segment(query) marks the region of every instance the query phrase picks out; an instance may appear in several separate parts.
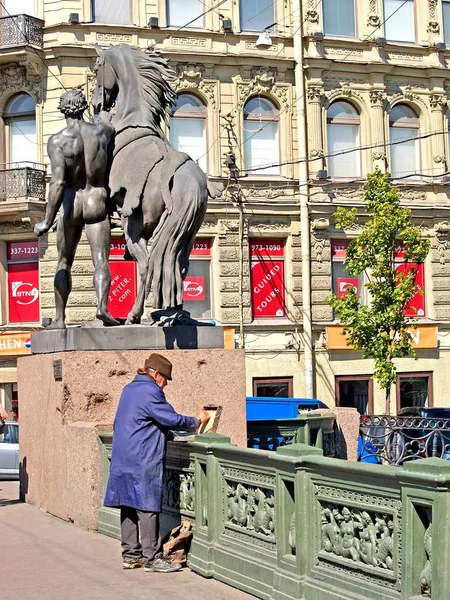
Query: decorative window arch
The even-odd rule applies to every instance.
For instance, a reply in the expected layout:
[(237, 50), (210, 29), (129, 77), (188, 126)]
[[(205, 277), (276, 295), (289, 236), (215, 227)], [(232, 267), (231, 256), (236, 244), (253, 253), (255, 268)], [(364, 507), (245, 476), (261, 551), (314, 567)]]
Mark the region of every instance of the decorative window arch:
[(16, 166), (26, 166), (31, 167), (35, 165), (38, 159), (37, 154), (36, 125), (36, 107), (34, 99), (28, 93), (19, 93), (9, 99), (4, 108), (2, 115), (5, 126), (5, 150), (6, 162)]
[[(342, 100), (336, 100), (329, 105), (327, 113), (327, 138), (328, 142), (327, 155), (327, 164), (329, 176), (337, 178), (342, 177), (361, 177), (361, 169), (360, 129), (361, 125), (360, 113), (352, 103)], [(337, 153), (348, 150), (351, 151), (343, 155)]]
[(207, 110), (205, 105), (196, 94), (182, 92), (178, 96), (178, 100), (174, 111), (170, 121), (170, 140), (173, 147), (178, 150), (185, 152), (191, 156), (193, 160), (197, 161), (200, 167), (206, 172), (208, 167), (207, 162)]
[(408, 176), (417, 177), (420, 172), (420, 149), (418, 137), (420, 133), (420, 119), (417, 111), (407, 104), (400, 103), (393, 106), (389, 115), (390, 149), (390, 170), (392, 178), (396, 178)]
[[(243, 108), (243, 113), (244, 117), (243, 124), (244, 161), (246, 169), (258, 169), (255, 171), (250, 171), (250, 174), (259, 175), (280, 175), (280, 169), (279, 116), (279, 110), (273, 101), (265, 97), (259, 96), (255, 96), (247, 100)], [(263, 169), (258, 168), (270, 164), (274, 165)]]

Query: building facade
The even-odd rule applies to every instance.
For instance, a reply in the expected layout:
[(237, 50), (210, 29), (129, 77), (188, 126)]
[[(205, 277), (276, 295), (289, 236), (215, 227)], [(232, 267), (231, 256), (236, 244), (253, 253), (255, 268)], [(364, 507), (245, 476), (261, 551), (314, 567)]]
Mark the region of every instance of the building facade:
[[(448, 358), (450, 322), (450, 228), (447, 174), (450, 152), (449, 139), (447, 62), (450, 58), (450, 2), (443, 0), (224, 0), (220, 1), (178, 0), (74, 0), (70, 1), (24, 0), (6, 3), (0, 25), (1, 178), (0, 235), (1, 318), (4, 334), (33, 332), (45, 317), (54, 316), (53, 279), (57, 259), (54, 231), (37, 243), (31, 229), (41, 217), (49, 173), (46, 144), (50, 135), (65, 127), (57, 106), (62, 91), (78, 86), (89, 96), (94, 88), (95, 45), (128, 44), (164, 52), (175, 73), (174, 86), (179, 97), (167, 133), (172, 145), (191, 154), (212, 180), (224, 181), (225, 193), (211, 202), (193, 251), (185, 302), (194, 317), (235, 327), (237, 344), (246, 350), (247, 395), (315, 396), (329, 404), (354, 405), (362, 412), (383, 412), (383, 394), (371, 380), (372, 364), (344, 346), (326, 297), (349, 281), (343, 265), (346, 245), (358, 230), (337, 231), (332, 217), (337, 206), (356, 206), (361, 212), (364, 175), (376, 167), (389, 171), (433, 248), (422, 271), (424, 294), (416, 299), (420, 317), (417, 347), (420, 360), (399, 360), (398, 406), (414, 403), (450, 404), (438, 394), (443, 389)], [(118, 223), (114, 224), (111, 254), (112, 283), (110, 305), (116, 317), (125, 317), (136, 292), (136, 265), (123, 259), (124, 240)], [(95, 318), (95, 303), (89, 247), (82, 237), (74, 267), (74, 285), (68, 308), (68, 322), (75, 324)], [(5, 355), (5, 377), (14, 380), (14, 355)], [(13, 381), (4, 381), (0, 363), (0, 383), (4, 384), (4, 398), (13, 396)], [(24, 291), (30, 292), (28, 307), (13, 300)], [(268, 34), (265, 45), (259, 44), (262, 32)]]

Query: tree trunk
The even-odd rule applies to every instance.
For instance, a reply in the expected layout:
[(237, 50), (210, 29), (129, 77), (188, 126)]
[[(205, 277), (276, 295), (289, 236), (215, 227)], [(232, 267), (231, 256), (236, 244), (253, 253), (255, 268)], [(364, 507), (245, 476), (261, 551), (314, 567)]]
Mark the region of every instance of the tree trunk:
[(386, 395), (385, 396), (385, 413), (386, 415), (390, 415), (391, 403), (390, 405), (391, 386), (388, 386), (385, 391)]

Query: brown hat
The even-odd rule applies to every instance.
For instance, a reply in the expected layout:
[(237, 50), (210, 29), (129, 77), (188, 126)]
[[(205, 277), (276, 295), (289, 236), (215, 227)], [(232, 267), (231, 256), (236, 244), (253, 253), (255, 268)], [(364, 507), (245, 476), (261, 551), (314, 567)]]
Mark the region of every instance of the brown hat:
[(172, 363), (168, 359), (161, 355), (156, 353), (152, 353), (145, 361), (145, 367), (157, 371), (164, 376), (169, 380), (172, 380)]

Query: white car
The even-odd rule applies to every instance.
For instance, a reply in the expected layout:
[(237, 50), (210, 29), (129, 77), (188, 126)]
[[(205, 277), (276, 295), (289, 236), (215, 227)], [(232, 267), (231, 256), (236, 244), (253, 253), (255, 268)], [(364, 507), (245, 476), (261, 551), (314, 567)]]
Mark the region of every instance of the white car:
[(19, 479), (19, 428), (17, 422), (7, 421), (3, 432), (0, 436), (0, 479)]

